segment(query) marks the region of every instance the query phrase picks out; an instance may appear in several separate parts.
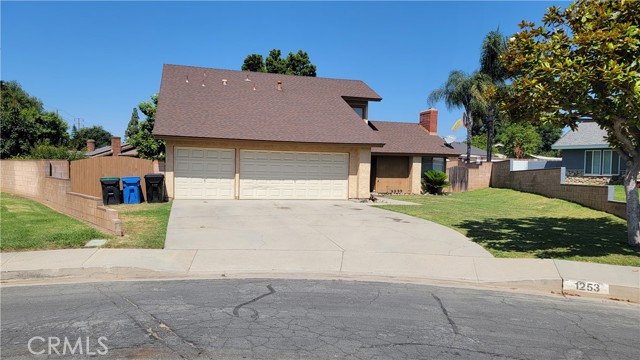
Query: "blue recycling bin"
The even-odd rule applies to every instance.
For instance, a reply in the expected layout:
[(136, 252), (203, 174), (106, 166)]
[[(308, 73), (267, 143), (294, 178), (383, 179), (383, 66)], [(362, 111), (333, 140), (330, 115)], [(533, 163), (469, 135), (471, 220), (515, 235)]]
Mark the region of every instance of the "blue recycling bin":
[(140, 185), (141, 181), (140, 177), (131, 176), (129, 177), (121, 177), (123, 188), (122, 195), (124, 204), (137, 204), (141, 202), (141, 187)]

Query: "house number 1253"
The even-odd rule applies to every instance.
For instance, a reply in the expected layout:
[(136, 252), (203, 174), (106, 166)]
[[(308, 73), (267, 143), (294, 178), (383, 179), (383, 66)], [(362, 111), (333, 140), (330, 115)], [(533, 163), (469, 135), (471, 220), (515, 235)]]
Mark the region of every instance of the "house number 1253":
[(604, 294), (609, 294), (609, 288), (608, 284), (587, 281), (579, 280), (578, 281), (574, 280), (563, 280), (563, 290), (573, 290), (583, 292), (595, 293)]

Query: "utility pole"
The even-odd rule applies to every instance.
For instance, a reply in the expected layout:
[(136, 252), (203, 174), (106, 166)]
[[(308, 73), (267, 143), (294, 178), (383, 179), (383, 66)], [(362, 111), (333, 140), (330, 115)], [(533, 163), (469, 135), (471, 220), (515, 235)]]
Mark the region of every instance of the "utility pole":
[(84, 119), (82, 118), (74, 118), (74, 123), (76, 124), (76, 128), (79, 130), (83, 127), (84, 121)]

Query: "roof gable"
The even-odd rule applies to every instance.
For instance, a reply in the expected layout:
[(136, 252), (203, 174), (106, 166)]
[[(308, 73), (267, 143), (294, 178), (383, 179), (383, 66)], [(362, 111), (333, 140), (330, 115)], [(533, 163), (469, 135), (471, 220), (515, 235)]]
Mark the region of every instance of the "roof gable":
[(373, 125), (377, 128), (380, 135), (385, 144), (382, 148), (372, 148), (372, 153), (391, 154), (405, 154), (428, 155), (458, 156), (460, 153), (446, 145), (443, 139), (435, 135), (431, 135), (423, 128), (419, 124), (413, 123), (398, 122), (372, 121)]
[(610, 146), (606, 139), (607, 134), (605, 130), (601, 129), (599, 125), (594, 121), (584, 121), (580, 123), (575, 131), (570, 131), (566, 133), (552, 145), (552, 149), (558, 149), (560, 150), (565, 149), (598, 148), (609, 148)]
[[(343, 98), (352, 98), (379, 101), (381, 97), (361, 81), (320, 78), (214, 69), (172, 65), (164, 65), (154, 133), (159, 136), (171, 136), (228, 139), (323, 143), (369, 144), (382, 144), (380, 137), (363, 122)], [(278, 81), (282, 81), (282, 90), (278, 90)]]

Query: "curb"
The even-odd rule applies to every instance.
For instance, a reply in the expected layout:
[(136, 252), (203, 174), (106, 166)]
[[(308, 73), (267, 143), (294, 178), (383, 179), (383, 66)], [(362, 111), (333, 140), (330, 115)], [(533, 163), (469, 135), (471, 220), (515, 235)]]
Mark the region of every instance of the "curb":
[(93, 267), (85, 268), (50, 269), (22, 271), (0, 271), (0, 285), (5, 286), (21, 286), (122, 281), (211, 280), (240, 279), (274, 278), (287, 279), (362, 281), (417, 284), (448, 287), (460, 287), (486, 290), (530, 293), (540, 295), (576, 297), (634, 303), (640, 303), (640, 288), (615, 285), (609, 285), (609, 294), (584, 293), (563, 288), (563, 280), (552, 279), (501, 281), (483, 282), (464, 280), (454, 280), (433, 278), (383, 275), (384, 274), (331, 272), (324, 273), (256, 272), (245, 272), (237, 271), (221, 273), (217, 272), (183, 272), (157, 271), (143, 268), (125, 267)]

